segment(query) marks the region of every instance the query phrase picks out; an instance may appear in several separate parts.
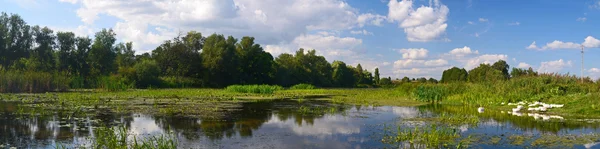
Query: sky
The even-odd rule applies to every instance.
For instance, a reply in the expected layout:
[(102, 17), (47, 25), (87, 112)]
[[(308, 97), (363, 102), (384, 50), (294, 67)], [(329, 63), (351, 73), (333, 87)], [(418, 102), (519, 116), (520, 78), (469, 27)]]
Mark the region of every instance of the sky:
[(371, 71), (378, 67), (383, 77), (401, 78), (405, 76), (412, 77), (431, 77), (439, 79), (443, 71), (454, 66), (469, 70), (483, 63), (493, 63), (499, 60), (506, 60), (511, 67), (524, 68), (531, 68), (540, 72), (554, 72), (563, 74), (580, 75), (582, 67), (581, 48), (585, 49), (584, 62), (584, 75), (596, 79), (600, 77), (600, 29), (600, 0), (429, 0), (224, 0), (8, 0), (0, 0), (0, 11), (19, 15), (30, 25), (48, 26), (56, 31), (70, 31), (80, 36), (90, 36), (104, 28), (112, 28), (115, 32), (119, 42), (133, 42), (137, 54), (151, 51), (163, 42), (189, 31), (199, 31), (205, 36), (215, 33), (238, 37), (251, 36), (256, 38), (256, 42), (275, 57), (282, 53), (292, 53), (300, 48), (316, 49), (318, 55), (323, 55), (331, 62), (338, 59), (354, 66), (360, 63), (362, 67)]

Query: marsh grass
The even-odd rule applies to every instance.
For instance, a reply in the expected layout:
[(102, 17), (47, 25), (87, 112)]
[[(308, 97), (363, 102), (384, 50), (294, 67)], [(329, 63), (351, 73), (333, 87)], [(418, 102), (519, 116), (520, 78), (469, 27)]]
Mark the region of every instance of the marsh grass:
[(20, 71), (12, 70), (8, 71), (4, 70), (0, 70), (0, 93), (39, 93), (57, 91), (66, 91), (69, 87), (70, 83), (70, 79), (64, 74), (58, 73), (40, 72), (30, 71)]
[(145, 139), (138, 140), (136, 136), (133, 137), (133, 140), (127, 140), (132, 135), (128, 133), (127, 127), (120, 126), (115, 128), (100, 127), (94, 131), (96, 135), (93, 139), (91, 148), (96, 149), (172, 149), (177, 148), (177, 142), (174, 136), (170, 135), (151, 136)]
[(276, 91), (281, 90), (283, 90), (283, 87), (276, 85), (232, 85), (225, 88), (225, 90), (232, 92), (245, 93), (249, 93), (268, 94), (272, 94)]
[(383, 143), (392, 144), (398, 144), (407, 148), (448, 148), (451, 144), (455, 144), (456, 140), (461, 136), (456, 129), (445, 127), (439, 127), (436, 125), (430, 125), (428, 126), (419, 126), (412, 128), (406, 128), (399, 126), (396, 133), (390, 133), (393, 135), (386, 134), (382, 140)]
[(315, 89), (317, 88), (313, 85), (309, 84), (299, 84), (292, 86), (288, 89), (297, 90), (304, 90), (311, 89)]

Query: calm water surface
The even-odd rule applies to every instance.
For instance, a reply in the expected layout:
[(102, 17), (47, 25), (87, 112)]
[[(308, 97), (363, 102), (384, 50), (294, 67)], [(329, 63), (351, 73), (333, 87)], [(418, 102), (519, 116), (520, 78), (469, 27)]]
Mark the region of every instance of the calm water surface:
[[(403, 145), (381, 143), (386, 130), (396, 130), (397, 126), (404, 127), (412, 127), (422, 125), (427, 125), (427, 121), (406, 121), (406, 119), (421, 117), (434, 117), (443, 113), (451, 113), (467, 115), (475, 115), (481, 119), (477, 126), (462, 125), (457, 128), (462, 136), (470, 136), (485, 138), (495, 136), (505, 138), (512, 135), (525, 135), (537, 137), (545, 135), (575, 135), (591, 133), (600, 133), (598, 123), (580, 122), (569, 122), (568, 118), (561, 120), (556, 118), (546, 119), (523, 115), (519, 116), (498, 111), (487, 111), (479, 114), (476, 109), (464, 107), (432, 105), (416, 107), (400, 107), (384, 106), (378, 107), (337, 105), (317, 100), (309, 100), (301, 102), (292, 100), (270, 102), (252, 103), (242, 103), (237, 109), (226, 111), (222, 118), (195, 118), (187, 116), (162, 116), (140, 113), (116, 114), (109, 112), (91, 112), (83, 116), (76, 117), (67, 113), (55, 112), (51, 114), (22, 116), (19, 112), (23, 105), (16, 103), (0, 102), (0, 148), (16, 147), (21, 148), (54, 148), (58, 143), (70, 146), (85, 146), (89, 144), (88, 139), (94, 137), (93, 130), (99, 126), (125, 126), (131, 134), (139, 138), (170, 133), (175, 135), (181, 148), (325, 148), (329, 149), (346, 148), (403, 148)], [(508, 143), (491, 144), (482, 139), (468, 147), (474, 148), (524, 148), (525, 146), (515, 145)], [(588, 144), (580, 144), (572, 147), (576, 148), (600, 148), (596, 140), (589, 140)]]

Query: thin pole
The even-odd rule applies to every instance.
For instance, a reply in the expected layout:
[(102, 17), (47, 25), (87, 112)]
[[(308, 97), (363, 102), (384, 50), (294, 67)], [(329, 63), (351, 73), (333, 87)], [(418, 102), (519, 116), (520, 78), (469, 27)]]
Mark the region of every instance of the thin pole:
[(584, 47), (582, 44), (581, 49), (581, 58), (582, 56), (581, 65), (581, 82), (583, 83), (584, 78), (583, 74), (584, 70)]

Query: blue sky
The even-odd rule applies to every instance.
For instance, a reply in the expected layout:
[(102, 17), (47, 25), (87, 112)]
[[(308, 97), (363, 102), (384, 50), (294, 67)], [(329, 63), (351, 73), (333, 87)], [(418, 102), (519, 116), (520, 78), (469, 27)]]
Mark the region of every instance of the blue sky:
[(59, 31), (71, 31), (81, 36), (91, 36), (102, 28), (114, 28), (120, 42), (133, 42), (137, 53), (149, 52), (163, 41), (173, 38), (178, 34), (192, 30), (200, 31), (206, 36), (213, 33), (232, 35), (238, 38), (245, 36), (254, 36), (267, 52), (271, 52), (274, 56), (295, 51), (299, 48), (316, 49), (318, 54), (325, 56), (329, 61), (340, 60), (352, 65), (360, 63), (363, 67), (372, 71), (376, 67), (381, 69), (382, 75), (400, 78), (405, 76), (414, 77), (430, 77), (439, 78), (443, 70), (455, 66), (470, 69), (482, 63), (492, 63), (500, 59), (506, 60), (512, 67), (532, 68), (544, 72), (569, 73), (579, 75), (581, 68), (581, 60), (580, 47), (585, 46), (585, 75), (595, 78), (600, 77), (600, 63), (595, 62), (600, 56), (600, 29), (600, 0), (504, 0), (500, 1), (466, 0), (282, 0), (160, 0), (152, 1), (140, 0), (118, 1), (88, 0), (0, 0), (0, 7), (3, 12), (20, 14), (31, 25), (47, 26)]

